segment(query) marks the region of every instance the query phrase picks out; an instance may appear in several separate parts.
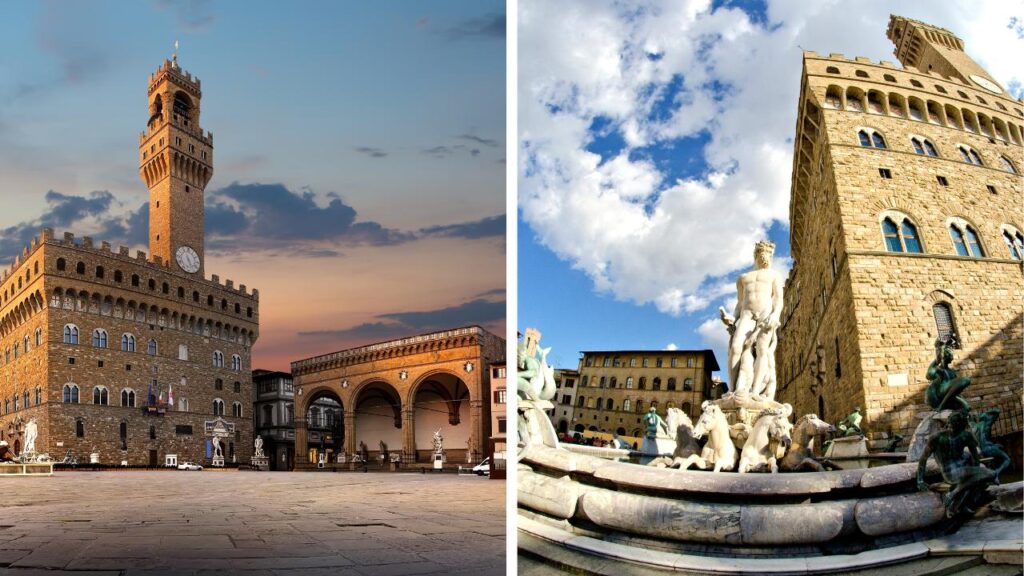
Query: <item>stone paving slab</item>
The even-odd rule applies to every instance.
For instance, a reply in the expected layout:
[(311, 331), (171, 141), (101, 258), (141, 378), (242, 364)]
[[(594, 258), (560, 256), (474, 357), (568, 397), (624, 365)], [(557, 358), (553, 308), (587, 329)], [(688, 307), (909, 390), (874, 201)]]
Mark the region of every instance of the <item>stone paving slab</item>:
[(391, 474), (229, 473), (113, 472), (57, 472), (53, 477), (5, 479), (4, 509), (0, 518), (0, 576), (108, 575), (155, 576), (239, 573), (249, 576), (309, 575), (382, 576), (409, 574), (505, 574), (505, 483), (474, 476)]

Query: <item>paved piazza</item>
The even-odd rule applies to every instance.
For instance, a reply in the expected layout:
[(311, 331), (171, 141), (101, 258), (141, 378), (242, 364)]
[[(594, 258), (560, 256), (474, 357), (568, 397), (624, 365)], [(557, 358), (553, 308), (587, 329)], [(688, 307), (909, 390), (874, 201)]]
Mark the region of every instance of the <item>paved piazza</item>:
[(0, 574), (128, 574), (192, 574), (217, 573), (373, 576), (440, 573), (456, 575), (505, 574), (505, 483), (474, 476), (367, 473), (270, 473), (215, 471), (127, 471), (123, 472), (58, 472), (50, 478), (0, 478), (3, 501), (0, 505)]

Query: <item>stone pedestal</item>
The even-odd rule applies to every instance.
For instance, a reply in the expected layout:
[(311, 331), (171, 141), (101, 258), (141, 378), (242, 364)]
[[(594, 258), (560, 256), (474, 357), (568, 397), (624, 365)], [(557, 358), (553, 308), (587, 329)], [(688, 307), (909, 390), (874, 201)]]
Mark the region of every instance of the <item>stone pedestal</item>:
[(830, 459), (848, 459), (867, 458), (869, 453), (866, 440), (863, 436), (857, 435), (837, 438), (829, 445), (823, 457)]
[(224, 467), (225, 463), (223, 456), (215, 456), (212, 458), (211, 467)]
[(919, 459), (929, 438), (934, 434), (945, 428), (946, 422), (953, 411), (951, 410), (944, 410), (940, 412), (925, 412), (917, 415), (923, 419), (915, 430), (913, 437), (911, 439), (906, 458), (906, 462), (917, 462)]
[(254, 456), (251, 460), (251, 467), (257, 470), (264, 471), (269, 470), (269, 458), (265, 456), (259, 457)]
[(397, 472), (400, 468), (400, 464), (397, 462), (390, 462), (389, 465), (389, 470), (393, 472)]

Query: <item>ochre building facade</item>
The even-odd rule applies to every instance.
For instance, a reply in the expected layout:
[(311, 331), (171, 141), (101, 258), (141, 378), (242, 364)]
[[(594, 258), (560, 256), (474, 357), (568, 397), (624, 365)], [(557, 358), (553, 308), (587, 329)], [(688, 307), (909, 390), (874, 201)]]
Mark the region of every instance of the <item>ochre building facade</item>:
[(963, 42), (948, 30), (893, 16), (887, 31), (902, 65), (805, 52), (795, 142), (790, 215), (793, 267), (786, 282), (785, 307), (777, 352), (780, 400), (794, 404), (796, 414), (814, 413), (834, 423), (859, 405), (865, 418), (863, 426), (872, 440), (912, 434), (927, 406), (924, 397), (927, 367), (935, 357), (935, 339), (953, 336), (960, 342), (953, 367), (973, 380), (964, 397), (978, 410), (998, 407), (1003, 411), (992, 432), (1019, 447), (1022, 418), (1022, 327), (1024, 228), (1021, 179), (1024, 114), (1020, 103), (964, 52)]
[(200, 82), (180, 69), (175, 61), (165, 61), (148, 82), (149, 122), (140, 139), (140, 174), (150, 189), (150, 253), (119, 248), (68, 233), (56, 238), (51, 229), (43, 230), (4, 273), (0, 293), (0, 432), (16, 453), (23, 448), (25, 424), (34, 417), (40, 428), (35, 450), (60, 460), (70, 451), (80, 464), (96, 453), (102, 464), (161, 465), (188, 460), (210, 464), (211, 437), (221, 437), (225, 461), (248, 462), (252, 452), (250, 349), (258, 336), (258, 292), (216, 276), (204, 277), (202, 214), (204, 189), (212, 173), (212, 135), (199, 129)]
[(583, 351), (578, 370), (579, 378), (571, 422), (562, 423), (564, 417), (553, 415), (552, 420), (558, 431), (599, 432), (639, 438), (643, 433), (642, 417), (653, 405), (664, 419), (670, 407), (681, 408), (693, 421), (700, 416), (702, 402), (716, 397), (716, 386), (711, 373), (720, 369), (717, 360), (712, 350), (677, 351), (624, 350), (620, 351)]
[[(350, 458), (365, 444), (371, 464), (380, 460), (382, 442), (390, 455), (400, 453), (404, 465), (430, 462), (433, 434), (440, 430), (450, 465), (478, 462), (488, 453), (491, 435), (491, 366), (505, 358), (505, 340), (477, 326), (461, 328), (388, 341), (322, 355), (292, 363), (295, 392), (295, 451), (297, 468), (310, 468), (322, 454), (326, 463), (335, 463), (342, 450)], [(310, 407), (321, 398), (329, 398), (341, 405), (342, 419), (335, 425), (329, 441), (311, 441), (307, 418)]]

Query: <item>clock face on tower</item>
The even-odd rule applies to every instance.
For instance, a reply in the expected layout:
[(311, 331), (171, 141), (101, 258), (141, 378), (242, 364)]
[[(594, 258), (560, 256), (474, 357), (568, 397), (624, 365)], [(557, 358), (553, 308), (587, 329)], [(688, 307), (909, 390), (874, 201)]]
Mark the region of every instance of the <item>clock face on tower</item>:
[(198, 271), (200, 267), (200, 260), (198, 255), (195, 250), (188, 246), (181, 246), (176, 253), (176, 260), (180, 268), (189, 273), (194, 273)]
[(1003, 93), (999, 86), (995, 84), (986, 78), (976, 75), (971, 75), (970, 79), (982, 87), (991, 92), (998, 94)]

